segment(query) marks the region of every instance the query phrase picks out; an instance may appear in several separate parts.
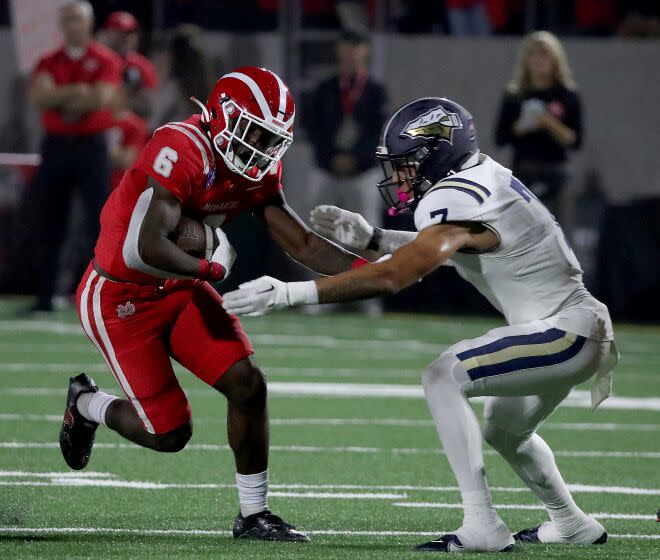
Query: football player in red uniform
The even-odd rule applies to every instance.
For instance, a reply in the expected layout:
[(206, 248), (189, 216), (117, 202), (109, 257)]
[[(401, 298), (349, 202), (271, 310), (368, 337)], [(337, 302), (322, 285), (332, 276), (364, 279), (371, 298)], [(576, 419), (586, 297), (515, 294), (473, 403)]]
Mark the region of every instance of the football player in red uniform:
[[(98, 424), (103, 424), (136, 444), (162, 452), (175, 452), (184, 448), (192, 434), (191, 410), (172, 368), (171, 357), (228, 399), (228, 441), (235, 455), (240, 512), (234, 524), (233, 536), (274, 540), (308, 540), (305, 535), (267, 510), (269, 430), (264, 376), (251, 358), (253, 350), (237, 318), (224, 311), (221, 299), (208, 282), (221, 280), (229, 274), (235, 255), (220, 227), (242, 212), (251, 212), (261, 219), (276, 242), (295, 260), (325, 275), (350, 269), (357, 257), (311, 232), (286, 204), (281, 187), (282, 157), (292, 141), (295, 110), (291, 93), (277, 75), (263, 68), (245, 67), (220, 77), (201, 113), (181, 122), (172, 122), (158, 128), (102, 208), (101, 229), (94, 256), (77, 290), (78, 315), (86, 334), (104, 358), (126, 396), (123, 400), (100, 391), (85, 373), (71, 379), (59, 442), (66, 462), (74, 470), (87, 466)], [(203, 222), (206, 240), (205, 258), (196, 258), (179, 247), (172, 237), (182, 217)], [(310, 298), (304, 282), (294, 283), (290, 296), (295, 301)]]

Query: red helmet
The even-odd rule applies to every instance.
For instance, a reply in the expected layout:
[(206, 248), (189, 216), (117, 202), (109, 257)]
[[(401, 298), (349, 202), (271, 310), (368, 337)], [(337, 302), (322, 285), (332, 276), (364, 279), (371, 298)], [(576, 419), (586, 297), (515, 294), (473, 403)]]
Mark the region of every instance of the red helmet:
[(202, 121), (208, 123), (211, 140), (230, 170), (252, 181), (260, 181), (282, 157), (292, 142), (295, 108), (293, 97), (281, 78), (272, 72), (263, 68), (249, 66), (240, 68), (221, 77), (216, 83), (205, 106), (202, 106)]

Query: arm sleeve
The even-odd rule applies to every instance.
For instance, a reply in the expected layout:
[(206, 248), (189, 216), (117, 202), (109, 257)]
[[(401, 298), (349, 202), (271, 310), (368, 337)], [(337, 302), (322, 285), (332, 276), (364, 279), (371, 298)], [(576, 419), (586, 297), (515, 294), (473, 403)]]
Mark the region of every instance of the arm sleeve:
[(417, 230), (420, 231), (430, 226), (448, 222), (467, 221), (478, 221), (482, 213), (481, 203), (478, 199), (477, 195), (468, 193), (463, 187), (443, 186), (441, 182), (435, 189), (423, 197), (415, 211), (414, 217)]
[(203, 157), (198, 146), (185, 134), (177, 130), (166, 128), (159, 128), (154, 134), (137, 158), (134, 164), (134, 168), (142, 171), (155, 180), (174, 195), (183, 203), (191, 195), (194, 185), (205, 180)]
[(515, 140), (513, 129), (514, 122), (518, 119), (520, 111), (520, 103), (518, 99), (512, 95), (506, 94), (503, 98), (501, 102), (495, 132), (495, 145), (502, 146), (513, 143)]

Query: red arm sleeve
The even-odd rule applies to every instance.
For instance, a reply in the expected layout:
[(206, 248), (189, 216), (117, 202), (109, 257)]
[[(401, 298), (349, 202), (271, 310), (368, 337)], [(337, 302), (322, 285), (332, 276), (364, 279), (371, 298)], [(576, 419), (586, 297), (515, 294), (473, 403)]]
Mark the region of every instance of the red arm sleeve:
[(150, 176), (179, 199), (183, 203), (191, 195), (194, 185), (198, 184), (205, 179), (205, 163), (199, 147), (184, 133), (175, 128), (161, 127), (154, 134), (140, 154), (133, 165), (134, 169), (140, 170)]

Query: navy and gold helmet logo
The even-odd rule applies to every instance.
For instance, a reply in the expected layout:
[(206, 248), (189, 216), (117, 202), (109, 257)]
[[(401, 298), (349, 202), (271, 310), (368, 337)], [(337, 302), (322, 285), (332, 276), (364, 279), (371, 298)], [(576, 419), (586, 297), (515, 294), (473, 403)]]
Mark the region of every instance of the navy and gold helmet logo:
[(437, 138), (452, 143), (452, 136), (453, 130), (462, 128), (462, 123), (456, 113), (448, 113), (441, 105), (428, 111), (422, 115), (408, 122), (403, 128), (401, 135), (416, 138), (422, 137), (429, 138)]

